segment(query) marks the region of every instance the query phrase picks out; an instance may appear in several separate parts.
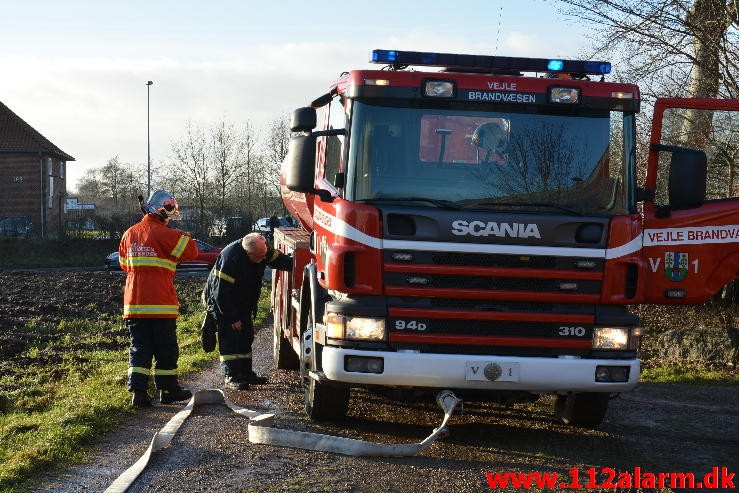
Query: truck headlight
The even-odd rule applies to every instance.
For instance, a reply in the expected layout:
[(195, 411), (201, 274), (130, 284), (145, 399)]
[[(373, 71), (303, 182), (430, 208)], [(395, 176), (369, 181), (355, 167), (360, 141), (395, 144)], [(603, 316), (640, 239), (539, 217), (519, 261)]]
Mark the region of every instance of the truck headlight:
[(381, 318), (351, 317), (333, 313), (327, 313), (324, 318), (326, 325), (326, 337), (334, 339), (340, 339), (366, 341), (382, 341), (386, 339), (385, 323), (385, 319)]
[(641, 328), (637, 327), (633, 328), (625, 327), (595, 327), (593, 331), (593, 341), (592, 345), (593, 349), (628, 350), (634, 350), (638, 349), (641, 335)]

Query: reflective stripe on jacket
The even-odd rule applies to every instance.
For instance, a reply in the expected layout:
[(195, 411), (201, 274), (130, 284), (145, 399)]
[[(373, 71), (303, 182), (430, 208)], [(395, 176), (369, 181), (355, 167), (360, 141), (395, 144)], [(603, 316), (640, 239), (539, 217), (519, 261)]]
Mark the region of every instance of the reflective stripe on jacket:
[(122, 237), (119, 248), (119, 263), (127, 275), (124, 294), (124, 311), (123, 318), (177, 318), (179, 314), (179, 305), (173, 281), (178, 261), (193, 260), (198, 254), (197, 246), (187, 233), (168, 227), (164, 221), (148, 213), (141, 221), (127, 230)]

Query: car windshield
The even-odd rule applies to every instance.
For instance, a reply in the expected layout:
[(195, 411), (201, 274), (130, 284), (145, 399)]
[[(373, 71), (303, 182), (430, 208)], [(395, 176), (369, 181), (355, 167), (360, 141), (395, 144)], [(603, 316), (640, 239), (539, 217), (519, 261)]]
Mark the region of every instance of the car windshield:
[(356, 101), (353, 105), (349, 157), (347, 199), (367, 202), (416, 201), (419, 205), (461, 208), (521, 210), (600, 215), (621, 215), (633, 209), (633, 115), (617, 111), (567, 108), (522, 107), (493, 112), (490, 105), (445, 102), (444, 107), (388, 101), (378, 102)]

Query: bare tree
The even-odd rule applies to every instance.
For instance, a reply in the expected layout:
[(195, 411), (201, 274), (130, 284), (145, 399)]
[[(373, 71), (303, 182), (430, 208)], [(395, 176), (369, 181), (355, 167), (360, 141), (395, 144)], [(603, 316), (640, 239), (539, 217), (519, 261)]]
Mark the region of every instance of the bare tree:
[(104, 213), (128, 212), (139, 209), (135, 198), (145, 187), (142, 165), (135, 165), (127, 163), (121, 163), (119, 157), (115, 156), (107, 161), (105, 165), (98, 168), (89, 169), (82, 178), (78, 187), (78, 195), (85, 201), (95, 203), (100, 211)]
[(739, 97), (739, 49), (737, 3), (733, 0), (604, 0), (596, 2), (588, 0), (558, 0), (567, 6), (565, 13), (597, 26), (594, 38), (596, 42), (591, 55), (606, 54), (615, 58), (622, 76), (639, 81), (647, 97), (668, 96), (699, 97)]
[[(619, 69), (615, 76), (626, 82), (638, 81), (645, 101), (650, 105), (656, 97), (739, 98), (739, 16), (737, 0), (602, 0), (594, 2), (587, 0), (558, 0), (565, 5), (565, 13), (597, 26), (593, 38), (596, 43), (588, 56), (609, 56)], [(712, 140), (716, 135), (713, 111), (689, 110), (680, 113), (679, 125), (673, 126), (671, 139), (677, 144), (703, 149), (718, 144)], [(638, 121), (640, 142), (646, 142), (651, 122), (650, 115), (641, 115)], [(737, 154), (736, 139), (730, 137), (723, 153), (729, 156)], [(736, 163), (727, 158), (723, 160), (729, 168), (727, 175), (733, 179)], [(644, 173), (644, 162), (640, 161), (640, 174)]]
[[(290, 135), (287, 116), (282, 116), (269, 124), (264, 141), (260, 142), (259, 133), (249, 122), (239, 126), (225, 120), (218, 121), (206, 129), (187, 121), (184, 135), (172, 142), (172, 155), (166, 162), (152, 168), (155, 187), (170, 190), (177, 198), (185, 220), (179, 225), (201, 236), (208, 236), (218, 228), (211, 228), (217, 224), (227, 226), (229, 216), (234, 216), (234, 226), (243, 234), (257, 217), (267, 216), (276, 210), (280, 203), (279, 184), (280, 165), (286, 154)], [(80, 198), (97, 204), (101, 213), (115, 223), (131, 223), (130, 218), (139, 214), (136, 196), (145, 189), (146, 169), (141, 166), (121, 163), (117, 156), (101, 167), (88, 170), (78, 186)]]
[(233, 188), (240, 180), (249, 174), (253, 153), (256, 143), (254, 128), (248, 122), (239, 130), (232, 123), (228, 123), (222, 120), (214, 125), (211, 132), (213, 164), (213, 179), (216, 191), (216, 199), (218, 203), (218, 218), (224, 218), (231, 213), (229, 204), (233, 195)]
[(173, 161), (168, 165), (169, 173), (165, 183), (169, 181), (169, 188), (175, 195), (182, 198), (181, 203), (195, 204), (195, 217), (187, 219), (192, 224), (187, 224), (190, 228), (194, 227), (196, 234), (202, 236), (207, 235), (208, 223), (206, 217), (214, 201), (213, 196), (213, 187), (210, 170), (212, 165), (210, 157), (210, 147), (204, 131), (199, 127), (188, 121), (186, 127), (186, 135), (180, 140), (172, 143)]
[(265, 194), (264, 199), (265, 212), (267, 212), (272, 204), (280, 197), (280, 193), (279, 178), (281, 165), (287, 153), (291, 135), (289, 121), (290, 116), (285, 114), (273, 120), (269, 125), (265, 142), (263, 175), (262, 179), (266, 190), (272, 191), (272, 194)]
[(100, 175), (100, 168), (88, 168), (85, 172), (77, 185), (77, 194), (83, 202), (85, 201), (94, 202), (102, 197), (101, 187), (99, 175)]
[(107, 197), (111, 199), (113, 207), (118, 207), (123, 179), (123, 177), (125, 170), (121, 164), (118, 156), (113, 157), (102, 167), (100, 176), (101, 178), (101, 191), (107, 195)]
[(255, 218), (256, 206), (259, 202), (259, 197), (263, 190), (258, 185), (261, 175), (261, 157), (258, 150), (259, 133), (253, 130), (248, 123), (243, 136), (245, 140), (245, 170), (239, 188), (235, 192), (234, 196), (239, 214), (242, 217), (250, 224)]
[[(96, 209), (94, 213), (88, 215), (102, 228), (110, 232), (112, 238), (119, 235), (128, 227), (141, 217), (137, 197), (146, 187), (145, 165), (137, 164), (121, 163), (119, 157), (115, 156), (107, 161), (103, 166), (87, 170), (77, 187), (77, 195), (84, 202), (96, 204)], [(76, 223), (82, 224), (79, 217)]]

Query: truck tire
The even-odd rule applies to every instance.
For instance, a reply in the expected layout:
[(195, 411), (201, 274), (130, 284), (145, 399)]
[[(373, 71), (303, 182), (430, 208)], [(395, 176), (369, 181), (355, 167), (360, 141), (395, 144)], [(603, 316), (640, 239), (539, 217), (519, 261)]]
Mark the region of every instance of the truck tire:
[(305, 394), (304, 405), (306, 414), (313, 420), (319, 420), (336, 421), (344, 419), (348, 411), (350, 392), (349, 386), (330, 382), (320, 382), (309, 376), (309, 371), (320, 371), (317, 364), (318, 356), (317, 352), (320, 348), (312, 341), (313, 325), (313, 315), (310, 308), (307, 315), (308, 320), (301, 341), (300, 375)]
[(554, 405), (554, 414), (564, 423), (572, 426), (588, 428), (596, 428), (603, 421), (608, 405), (610, 398), (610, 393), (573, 393), (566, 395), (557, 395)]
[(313, 378), (309, 378), (309, 382), (305, 389), (305, 410), (307, 415), (314, 420), (320, 420), (337, 421), (345, 418), (348, 411), (350, 392), (349, 386), (323, 382), (320, 382)]
[(273, 343), (273, 357), (274, 363), (277, 369), (291, 370), (295, 370), (299, 369), (299, 360), (298, 356), (294, 351), (288, 339), (282, 337), (281, 328), (279, 327), (279, 323), (276, 319), (274, 326)]

